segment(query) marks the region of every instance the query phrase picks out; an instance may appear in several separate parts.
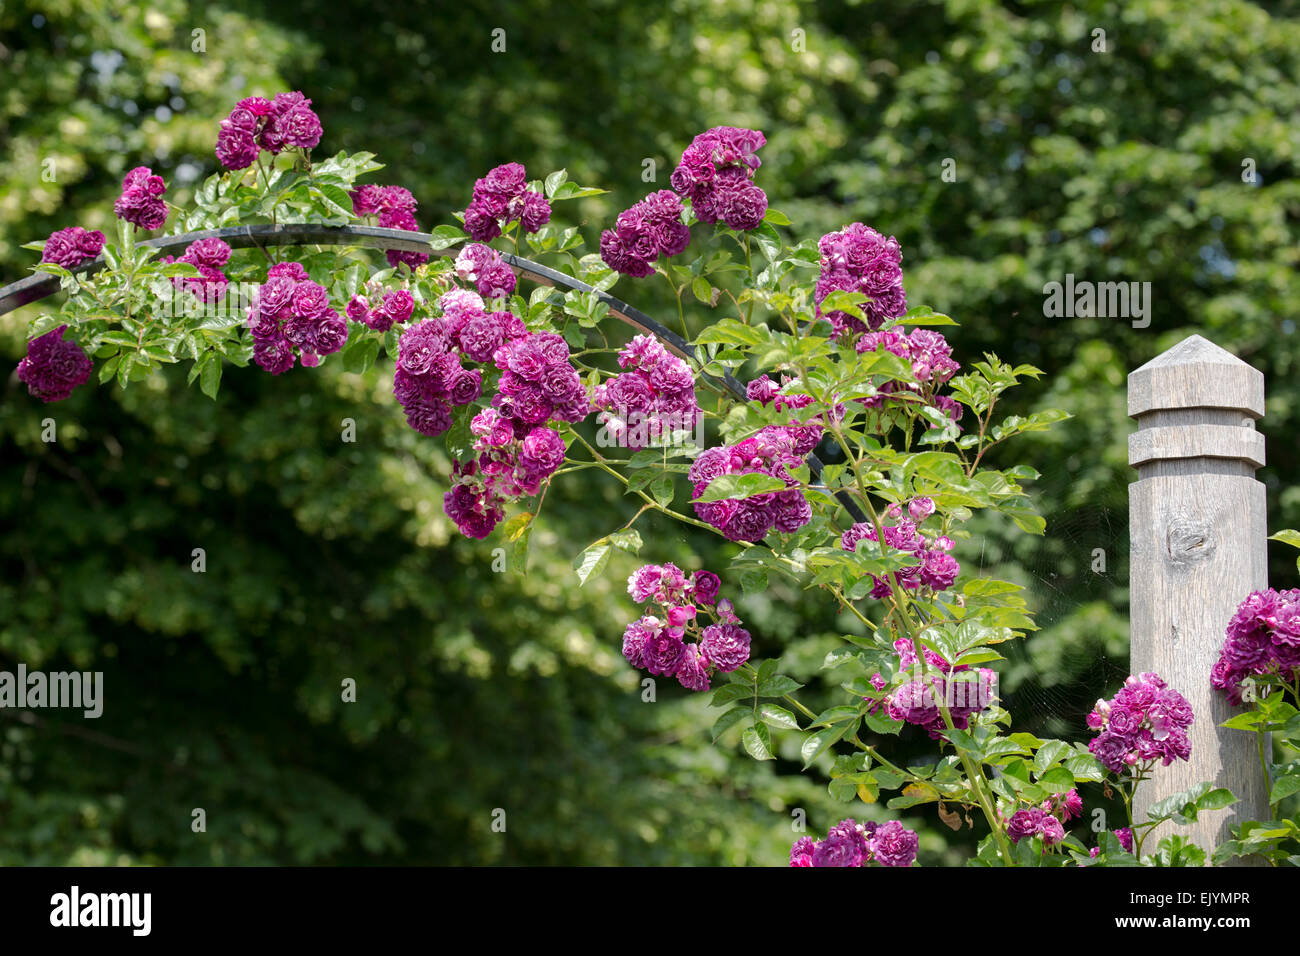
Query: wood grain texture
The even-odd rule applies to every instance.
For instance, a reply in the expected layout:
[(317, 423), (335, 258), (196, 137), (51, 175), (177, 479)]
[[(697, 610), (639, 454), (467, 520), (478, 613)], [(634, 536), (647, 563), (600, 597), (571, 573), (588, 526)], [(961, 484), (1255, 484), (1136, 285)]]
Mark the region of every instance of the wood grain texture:
[(1190, 702), (1196, 716), (1191, 732), (1191, 760), (1156, 769), (1154, 778), (1139, 788), (1134, 819), (1143, 820), (1152, 803), (1206, 780), (1231, 789), (1240, 802), (1228, 810), (1210, 812), (1188, 827), (1165, 824), (1153, 833), (1150, 849), (1159, 837), (1178, 831), (1209, 851), (1229, 837), (1228, 824), (1268, 816), (1267, 785), (1261, 770), (1254, 735), (1217, 726), (1237, 711), (1210, 685), (1209, 676), (1224, 641), (1226, 625), (1244, 597), (1267, 586), (1265, 487), (1252, 476), (1263, 462), (1263, 439), (1253, 425), (1264, 409), (1263, 374), (1202, 337), (1194, 335), (1129, 375), (1129, 409), (1139, 428), (1130, 438), (1130, 464), (1138, 469), (1138, 480), (1130, 486), (1131, 672), (1155, 671)]

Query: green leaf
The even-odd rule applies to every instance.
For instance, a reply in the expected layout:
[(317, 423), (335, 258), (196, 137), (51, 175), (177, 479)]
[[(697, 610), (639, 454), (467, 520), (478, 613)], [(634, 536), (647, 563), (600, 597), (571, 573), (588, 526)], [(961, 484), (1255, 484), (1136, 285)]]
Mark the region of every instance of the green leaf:
[(740, 699), (753, 696), (753, 689), (752, 685), (741, 682), (725, 684), (715, 690), (710, 702), (710, 706), (721, 706)]
[(583, 187), (571, 181), (566, 181), (559, 184), (549, 198), (553, 201), (558, 201), (582, 198), (605, 194), (607, 190), (591, 187)]
[(801, 747), (801, 756), (804, 762), (802, 767), (806, 770), (819, 755), (843, 737), (852, 723), (847, 723), (841, 726), (815, 731), (806, 737)]
[(742, 499), (766, 493), (786, 490), (787, 486), (783, 480), (769, 475), (756, 472), (740, 475), (721, 475), (711, 481), (699, 498), (692, 500), (697, 503), (705, 503), (728, 499)]
[(1085, 781), (1100, 782), (1105, 779), (1105, 771), (1097, 759), (1090, 754), (1077, 752), (1065, 760), (1064, 766), (1073, 774), (1076, 781)]
[(580, 580), (581, 587), (594, 575), (601, 573), (608, 564), (613, 545), (608, 537), (599, 540), (588, 547), (575, 559), (573, 566)]
[(707, 305), (712, 305), (713, 289), (708, 280), (702, 277), (696, 277), (691, 284), (692, 292), (697, 300)]
[(435, 250), (442, 250), (465, 240), (469, 237), (462, 229), (448, 224), (442, 224), (433, 229), (431, 233), (432, 239), (429, 245)]
[(794, 692), (804, 686), (785, 675), (776, 675), (760, 682), (758, 686), (758, 697), (780, 697)]
[(722, 734), (752, 713), (750, 708), (742, 706), (736, 706), (724, 712), (714, 723), (712, 729), (712, 740), (716, 742)]
[(223, 364), (221, 357), (215, 354), (209, 353), (208, 360), (203, 364), (200, 374), (200, 390), (210, 398), (215, 399), (218, 393), (222, 374)]
[(1278, 778), (1274, 783), (1269, 800), (1270, 804), (1275, 804), (1288, 797), (1300, 791), (1300, 773), (1293, 773)]
[(859, 715), (859, 708), (853, 706), (841, 705), (831, 707), (823, 711), (808, 727), (813, 728), (831, 725), (853, 719)]
[(545, 178), (544, 185), (544, 191), (545, 195), (548, 200), (554, 197), (556, 189), (567, 180), (567, 170), (563, 168), (552, 173)]
[(1075, 788), (1075, 777), (1066, 767), (1056, 766), (1037, 776), (1037, 784), (1044, 789), (1051, 793), (1063, 793)]
[(347, 191), (336, 185), (318, 183), (313, 185), (312, 189), (323, 202), (329, 212), (352, 218), (354, 214), (351, 196)]
[(98, 382), (104, 383), (113, 376), (121, 360), (122, 355), (115, 355), (103, 363), (98, 374)]
[(1286, 529), (1269, 536), (1269, 540), (1276, 540), (1300, 549), (1300, 531), (1290, 529)]
[(791, 712), (774, 704), (769, 703), (760, 705), (759, 716), (762, 721), (770, 726), (780, 729), (789, 729), (798, 730), (799, 726), (797, 720)]
[(670, 473), (655, 478), (650, 484), (650, 492), (652, 496), (660, 506), (666, 508), (670, 506), (673, 500), (675, 491), (673, 477)]
[(1235, 715), (1222, 723), (1220, 726), (1225, 728), (1255, 731), (1260, 724), (1267, 721), (1267, 716), (1258, 709), (1253, 709)]
[(717, 343), (722, 344), (757, 345), (770, 341), (771, 333), (765, 327), (745, 325), (733, 319), (725, 319), (701, 331), (695, 342), (700, 345)]
[(1070, 745), (1060, 740), (1048, 740), (1043, 743), (1035, 754), (1033, 765), (1035, 773), (1040, 774), (1060, 761), (1073, 751)]
[(1183, 824), (1196, 820), (1200, 811), (1223, 809), (1236, 802), (1236, 798), (1226, 788), (1214, 788), (1210, 782), (1203, 782), (1193, 787), (1164, 799), (1151, 806), (1148, 811), (1148, 818), (1153, 821), (1173, 818), (1178, 823)]
[(745, 749), (754, 759), (762, 761), (775, 759), (771, 751), (771, 745), (770, 732), (764, 724), (758, 724), (745, 730), (742, 736), (742, 743)]
[(955, 321), (946, 315), (936, 312), (928, 306), (920, 305), (910, 309), (898, 320), (898, 324), (910, 324), (926, 326), (945, 325), (958, 325)]
[(625, 529), (613, 533), (608, 536), (608, 541), (621, 550), (634, 554), (639, 553), (643, 543), (640, 533), (634, 529)]
[(341, 355), (342, 362), (346, 371), (359, 374), (365, 372), (371, 367), (378, 356), (380, 348), (380, 340), (374, 337), (364, 336), (354, 336), (343, 349)]

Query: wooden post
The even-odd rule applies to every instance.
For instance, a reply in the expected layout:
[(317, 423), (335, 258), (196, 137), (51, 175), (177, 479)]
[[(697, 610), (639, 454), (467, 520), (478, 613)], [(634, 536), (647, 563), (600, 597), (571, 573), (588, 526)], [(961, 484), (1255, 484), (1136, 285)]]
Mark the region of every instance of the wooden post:
[(1251, 591), (1267, 588), (1265, 488), (1253, 475), (1264, 463), (1264, 440), (1253, 423), (1265, 413), (1263, 374), (1199, 335), (1193, 335), (1128, 375), (1128, 411), (1138, 427), (1129, 437), (1129, 459), (1139, 478), (1130, 487), (1131, 672), (1155, 671), (1188, 700), (1194, 711), (1190, 761), (1157, 768), (1153, 779), (1140, 786), (1133, 817), (1143, 821), (1150, 804), (1206, 780), (1230, 789), (1240, 801), (1228, 810), (1207, 813), (1188, 827), (1161, 826), (1152, 839), (1178, 831), (1209, 852), (1229, 838), (1228, 823), (1268, 818), (1269, 806), (1254, 734), (1217, 726), (1237, 711), (1210, 684), (1210, 672), (1224, 641), (1226, 625), (1240, 603)]

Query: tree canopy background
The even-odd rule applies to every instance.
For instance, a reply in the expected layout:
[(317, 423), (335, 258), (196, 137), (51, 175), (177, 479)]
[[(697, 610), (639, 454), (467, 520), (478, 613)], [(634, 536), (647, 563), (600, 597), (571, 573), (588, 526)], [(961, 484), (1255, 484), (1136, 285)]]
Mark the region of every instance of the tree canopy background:
[[(677, 0), (651, 5), (610, 0), (374, 5), (351, 2), (0, 2), (0, 276), (13, 282), (36, 260), (18, 245), (70, 225), (107, 229), (122, 174), (142, 163), (165, 175), (174, 202), (214, 169), (216, 123), (242, 96), (303, 89), (325, 123), (324, 151), (370, 149), (388, 166), (373, 180), (412, 189), (426, 230), (467, 204), (473, 179), (506, 160), (613, 190), (577, 205), (588, 238), (666, 177), (692, 135), (715, 124), (757, 127), (768, 136), (758, 180), (804, 239), (859, 220), (901, 240), (909, 299), (955, 316), (955, 357), (967, 363), (987, 350), (1047, 372), (1008, 412), (1059, 406), (1075, 417), (1001, 453), (1036, 466), (1045, 537), (978, 523), (956, 552), (965, 573), (1003, 576), (1030, 586), (1041, 626), (1002, 668), (1002, 690), (1020, 728), (1082, 737), (1085, 711), (1127, 673), (1126, 373), (1196, 331), (1265, 371), (1271, 528), (1299, 526), (1296, 365), (1300, 4), (1202, 0), (1099, 2)], [(710, 744), (708, 700), (662, 683), (652, 704), (619, 654), (631, 555), (580, 589), (568, 559), (635, 510), (592, 471), (564, 477), (549, 494), (526, 574), (492, 572), (494, 540), (464, 541), (440, 510), (449, 465), (439, 443), (410, 431), (391, 398), (391, 366), (356, 377), (331, 364), (274, 380), (254, 368), (231, 373), (215, 405), (177, 375), (159, 375), (129, 392), (88, 384), (61, 406), (41, 406), (9, 373), (0, 410), (0, 666), (104, 671), (105, 716), (0, 713), (0, 863), (783, 863), (799, 808), (816, 834), (843, 816), (899, 816), (878, 806), (838, 804), (798, 768), (797, 739), (778, 733), (781, 760), (757, 765), (727, 736)], [(829, 701), (836, 679), (823, 663), (845, 621), (822, 596), (777, 580), (737, 602), (757, 645)], [(1152, 283), (1151, 326), (1111, 318), (1047, 319), (1042, 286), (1065, 277)], [(643, 517), (644, 559), (725, 570), (730, 545)], [(953, 862), (971, 834), (943, 829), (931, 813), (904, 811), (902, 820), (923, 830), (922, 863)], [(0, 320), (0, 346), (13, 370), (36, 305)], [(624, 280), (614, 292), (655, 315), (670, 302), (655, 283)], [(1277, 553), (1272, 585), (1295, 585), (1295, 565)], [(357, 680), (357, 703), (340, 703), (340, 681)], [(44, 417), (57, 418), (58, 442), (39, 440)], [(340, 442), (342, 418), (356, 419), (357, 442)], [(919, 756), (930, 742), (905, 731), (903, 745)], [(193, 809), (206, 810), (207, 833), (191, 832)], [(191, 572), (191, 549), (202, 547), (208, 571)], [(505, 29), (506, 52), (489, 51), (496, 28)], [(495, 809), (506, 811), (506, 833), (492, 832)]]

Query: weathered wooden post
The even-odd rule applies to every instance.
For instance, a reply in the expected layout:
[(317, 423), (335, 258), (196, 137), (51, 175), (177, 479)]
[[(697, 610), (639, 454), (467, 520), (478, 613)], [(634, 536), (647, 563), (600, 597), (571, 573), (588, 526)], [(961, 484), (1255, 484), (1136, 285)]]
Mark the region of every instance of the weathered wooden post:
[(1228, 823), (1268, 817), (1267, 792), (1253, 734), (1217, 726), (1235, 712), (1210, 685), (1210, 672), (1223, 642), (1228, 621), (1247, 593), (1267, 586), (1265, 488), (1253, 475), (1265, 463), (1263, 438), (1253, 423), (1265, 413), (1263, 374), (1199, 335), (1193, 335), (1128, 375), (1128, 411), (1138, 427), (1129, 437), (1129, 458), (1139, 477), (1130, 487), (1131, 671), (1155, 671), (1187, 698), (1194, 710), (1190, 760), (1157, 769), (1153, 779), (1140, 788), (1134, 819), (1143, 820), (1151, 803), (1206, 780), (1231, 789), (1241, 801), (1227, 810), (1208, 813), (1191, 826), (1177, 829), (1209, 852), (1228, 837)]

